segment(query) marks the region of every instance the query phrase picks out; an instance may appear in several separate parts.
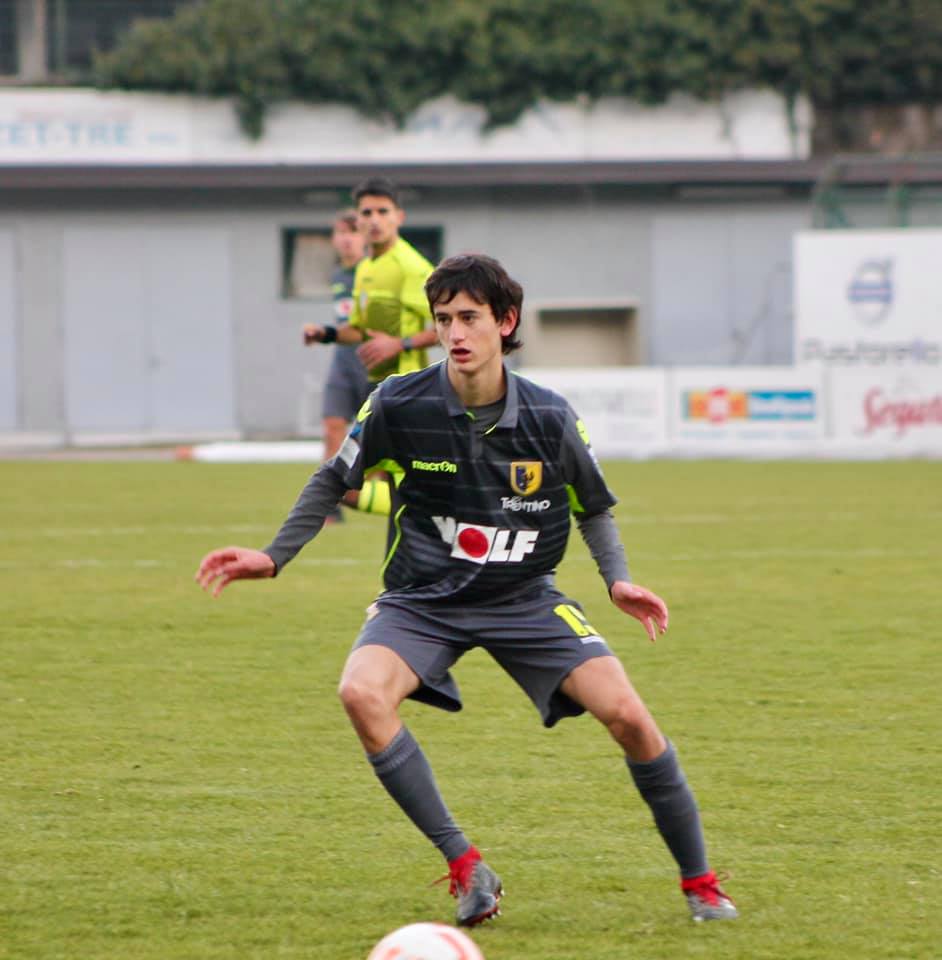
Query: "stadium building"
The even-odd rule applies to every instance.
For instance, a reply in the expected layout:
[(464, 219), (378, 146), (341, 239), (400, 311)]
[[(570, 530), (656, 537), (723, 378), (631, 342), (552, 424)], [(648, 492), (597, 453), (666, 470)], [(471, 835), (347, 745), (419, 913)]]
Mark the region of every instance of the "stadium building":
[[(643, 108), (625, 101), (538, 105), (512, 127), (486, 133), (481, 111), (446, 98), (426, 104), (400, 130), (364, 120), (347, 108), (288, 105), (271, 110), (261, 141), (244, 138), (230, 103), (183, 97), (10, 85), (0, 99), (0, 435), (17, 444), (165, 441), (218, 437), (291, 436), (316, 431), (327, 351), (301, 348), (300, 325), (329, 315), (330, 220), (357, 181), (371, 174), (391, 175), (405, 188), (406, 236), (431, 258), (472, 249), (499, 257), (526, 288), (522, 367), (787, 365), (793, 363), (792, 237), (819, 222), (886, 223), (888, 214), (912, 223), (938, 222), (938, 208), (893, 194), (894, 211), (886, 209), (887, 185), (899, 185), (900, 163), (842, 168), (810, 156), (810, 109), (802, 103), (791, 113), (774, 93), (741, 93), (714, 105), (676, 98), (661, 108)], [(938, 166), (903, 171), (913, 190), (933, 187), (942, 176)]]

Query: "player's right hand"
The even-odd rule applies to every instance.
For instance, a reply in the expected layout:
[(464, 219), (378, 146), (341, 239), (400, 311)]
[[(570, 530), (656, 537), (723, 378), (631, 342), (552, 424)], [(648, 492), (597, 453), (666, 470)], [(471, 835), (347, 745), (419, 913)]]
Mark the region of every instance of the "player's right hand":
[(275, 565), (273, 560), (262, 551), (234, 546), (213, 550), (204, 557), (194, 578), (204, 591), (212, 588), (212, 596), (217, 597), (232, 580), (269, 578), (275, 576)]
[(304, 345), (310, 345), (323, 341), (324, 331), (323, 326), (317, 324), (309, 323), (304, 325), (302, 329), (303, 341)]

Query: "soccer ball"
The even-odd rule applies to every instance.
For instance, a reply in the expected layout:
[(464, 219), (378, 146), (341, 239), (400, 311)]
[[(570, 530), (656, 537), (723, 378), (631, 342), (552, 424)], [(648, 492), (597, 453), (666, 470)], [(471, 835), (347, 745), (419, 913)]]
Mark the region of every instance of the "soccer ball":
[(405, 926), (385, 936), (373, 949), (367, 960), (484, 960), (483, 955), (474, 942), (458, 929), (441, 923), (423, 922)]

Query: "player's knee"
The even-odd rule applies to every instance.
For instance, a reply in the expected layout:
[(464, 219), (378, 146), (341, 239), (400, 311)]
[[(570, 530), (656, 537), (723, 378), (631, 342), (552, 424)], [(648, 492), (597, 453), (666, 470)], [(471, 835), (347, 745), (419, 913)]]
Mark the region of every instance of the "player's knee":
[(628, 702), (614, 704), (611, 712), (606, 719), (606, 724), (610, 729), (631, 732), (638, 728), (638, 717), (636, 712)]
[(383, 715), (388, 712), (389, 706), (381, 689), (377, 686), (356, 678), (343, 678), (337, 691), (342, 704), (348, 715), (352, 718), (366, 720)]
[(605, 719), (605, 724), (612, 737), (622, 748), (627, 756), (635, 760), (651, 760), (665, 750), (666, 743), (655, 722), (643, 704), (635, 697), (614, 704), (611, 714)]
[(646, 737), (654, 726), (652, 718), (643, 704), (636, 696), (625, 695), (617, 698), (611, 705), (604, 720), (605, 724), (617, 739), (627, 738), (631, 740)]

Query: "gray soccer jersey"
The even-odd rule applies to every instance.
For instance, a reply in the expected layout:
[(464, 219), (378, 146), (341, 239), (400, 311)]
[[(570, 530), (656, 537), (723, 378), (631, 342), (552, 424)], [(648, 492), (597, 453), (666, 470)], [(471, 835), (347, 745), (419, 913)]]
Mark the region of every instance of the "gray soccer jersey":
[[(574, 411), (560, 395), (509, 372), (503, 414), (482, 436), (450, 384), (445, 362), (416, 373), (388, 379), (372, 394), (338, 455), (313, 480), (314, 487), (337, 493), (362, 486), (364, 473), (381, 468), (393, 475), (394, 491), (388, 551), (383, 571), (386, 595), (430, 600), (447, 599), (475, 600), (549, 583), (568, 542), (571, 511), (577, 518), (604, 515), (615, 503)], [(273, 543), (266, 549), (280, 569), (316, 531), (308, 529), (317, 512), (310, 504), (317, 491), (305, 491)]]

